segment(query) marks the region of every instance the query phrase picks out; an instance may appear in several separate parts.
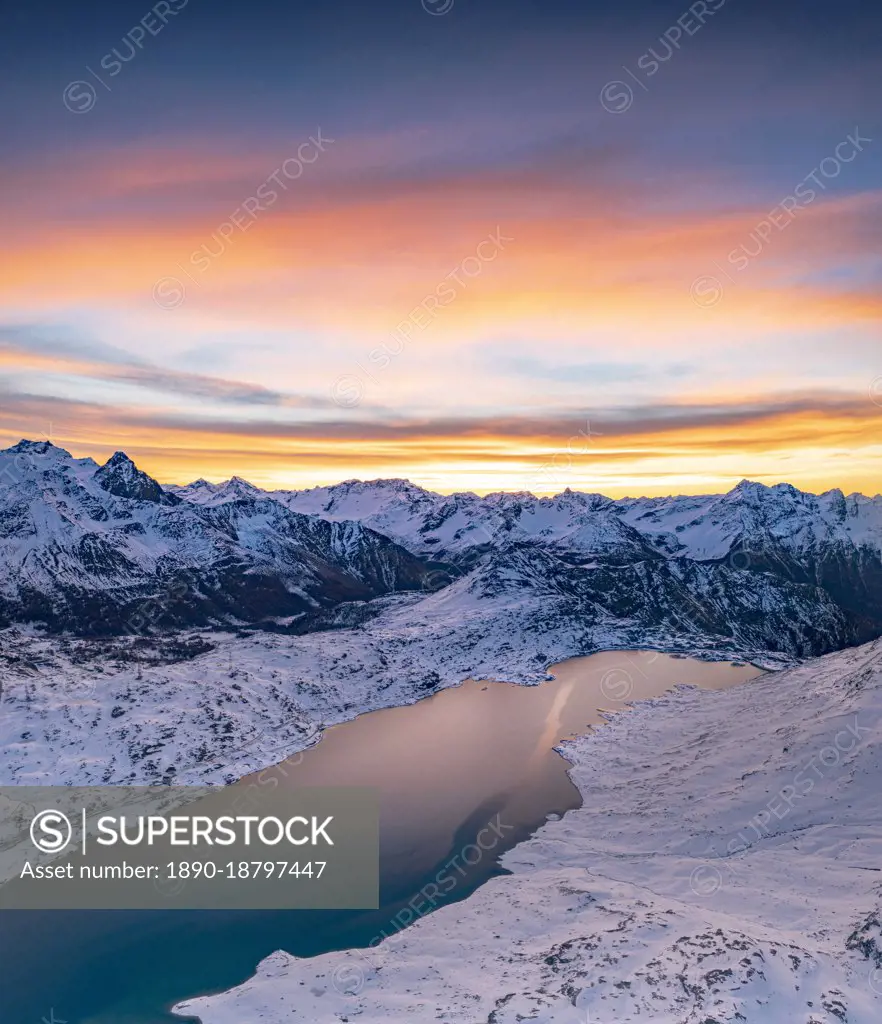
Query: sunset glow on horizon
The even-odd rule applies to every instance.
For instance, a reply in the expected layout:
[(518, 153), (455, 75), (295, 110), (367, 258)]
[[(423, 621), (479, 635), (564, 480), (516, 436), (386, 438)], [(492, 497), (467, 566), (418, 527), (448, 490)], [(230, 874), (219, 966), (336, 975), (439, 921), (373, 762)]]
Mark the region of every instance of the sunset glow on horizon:
[[(725, 491), (744, 477), (814, 490), (882, 492), (882, 185), (882, 148), (871, 82), (879, 80), (880, 60), (848, 50), (849, 23), (839, 21), (819, 65), (817, 20), (810, 36), (783, 13), (759, 34), (751, 8), (723, 5), (619, 111), (605, 89), (653, 45), (612, 11), (604, 33), (587, 32), (577, 5), (551, 3), (537, 32), (529, 3), (460, 5), (446, 18), (428, 17), (417, 1), (403, 6), (394, 43), (361, 10), (339, 25), (323, 12), (292, 12), (287, 63), (268, 37), (264, 78), (250, 50), (240, 69), (219, 61), (241, 24), (220, 12), (211, 15), (216, 44), (204, 36), (207, 14), (189, 5), (81, 112), (43, 80), (25, 98), (0, 163), (4, 231), (0, 251), (0, 446), (41, 437), (100, 461), (121, 448), (163, 483), (242, 476), (263, 487), (308, 487), (352, 478), (403, 477), (436, 491), (595, 490), (613, 496)], [(59, 23), (55, 29), (73, 80), (95, 63), (94, 35)], [(663, 32), (680, 8), (640, 16)], [(363, 35), (387, 60), (372, 63), (354, 43)], [(790, 58), (790, 77), (780, 81), (775, 68)]]

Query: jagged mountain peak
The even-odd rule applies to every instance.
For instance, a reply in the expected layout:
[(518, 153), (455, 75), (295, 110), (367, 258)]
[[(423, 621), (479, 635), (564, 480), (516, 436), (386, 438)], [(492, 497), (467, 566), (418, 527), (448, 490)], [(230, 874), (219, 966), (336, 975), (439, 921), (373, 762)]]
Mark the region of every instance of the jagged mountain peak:
[(760, 482), (747, 479), (743, 479), (725, 496), (743, 499), (753, 502), (758, 502), (778, 497), (793, 500), (812, 498), (816, 497), (786, 482), (779, 482), (772, 485), (767, 485)]
[(780, 482), (772, 486), (771, 490), (779, 494), (787, 494), (791, 496), (802, 495), (806, 495), (803, 491), (791, 484), (786, 482)]
[(511, 507), (515, 507), (526, 504), (532, 504), (540, 500), (532, 492), (526, 491), (497, 491), (487, 493), (482, 500), (487, 506)]
[(131, 458), (123, 451), (117, 451), (105, 462), (105, 468), (120, 467), (125, 467), (128, 472), (130, 469), (137, 472), (137, 467)]
[(771, 488), (757, 481), (754, 481), (744, 478), (728, 492), (729, 496), (750, 498), (755, 500), (760, 498), (766, 494), (771, 493)]
[(591, 510), (605, 508), (615, 508), (614, 500), (598, 492), (588, 492), (576, 491), (566, 488), (565, 490), (549, 497), (537, 499), (540, 503), (555, 504), (561, 507), (573, 506), (585, 508)]
[(166, 493), (170, 492), (178, 497), (191, 503), (208, 507), (218, 506), (228, 502), (244, 499), (267, 497), (268, 492), (240, 476), (234, 475), (229, 479), (216, 483), (200, 478), (182, 486), (173, 486), (166, 488)]
[(176, 503), (179, 499), (165, 493), (160, 484), (146, 473), (140, 470), (125, 452), (117, 451), (109, 460), (94, 473), (94, 480), (102, 489), (118, 497), (155, 503)]

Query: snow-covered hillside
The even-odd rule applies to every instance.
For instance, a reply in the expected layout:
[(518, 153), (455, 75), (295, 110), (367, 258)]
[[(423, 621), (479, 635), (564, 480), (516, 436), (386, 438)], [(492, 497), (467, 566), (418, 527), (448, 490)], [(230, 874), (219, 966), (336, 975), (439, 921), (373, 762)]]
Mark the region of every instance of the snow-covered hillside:
[[(13, 628), (0, 632), (0, 782), (7, 784), (179, 782), (224, 782), (271, 764), (311, 742), (320, 726), (349, 719), (361, 711), (407, 703), (472, 676), (531, 683), (545, 679), (547, 667), (568, 657), (608, 649), (652, 648), (780, 666), (789, 656), (769, 654), (769, 648), (811, 627), (812, 604), (803, 608), (796, 623), (770, 617), (728, 634), (714, 632), (713, 621), (727, 629), (723, 613), (688, 606), (680, 619), (645, 627), (637, 613), (652, 596), (644, 579), (621, 580), (630, 607), (606, 607), (619, 599), (585, 571), (555, 564), (551, 582), (544, 552), (512, 549), (443, 590), (423, 598), (407, 594), (378, 601), (379, 614), (363, 625), (291, 636), (257, 631), (247, 636), (210, 632), (101, 641), (49, 639)], [(695, 594), (702, 581), (691, 579), (688, 586)], [(677, 581), (681, 604), (687, 586)]]
[(503, 856), (512, 874), (492, 879), (466, 901), (430, 913), (431, 899), (425, 893), (415, 905), (416, 923), (365, 951), (351, 950), (299, 961), (280, 951), (264, 961), (253, 979), (230, 992), (191, 1001), (177, 1008), (210, 1024), (359, 1021), (363, 1024), (454, 1024), (535, 1022), (545, 1024), (876, 1024), (882, 1016), (882, 811), (882, 642), (875, 642), (719, 692), (685, 689), (618, 714), (604, 728), (565, 746), (585, 804)]

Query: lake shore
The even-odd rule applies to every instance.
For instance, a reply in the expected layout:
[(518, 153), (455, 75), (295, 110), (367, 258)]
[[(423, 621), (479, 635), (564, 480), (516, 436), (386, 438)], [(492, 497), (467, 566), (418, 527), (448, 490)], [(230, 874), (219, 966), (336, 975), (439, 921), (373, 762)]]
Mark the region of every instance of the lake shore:
[[(553, 619), (535, 600), (491, 605), (450, 622), (441, 593), (421, 602), (421, 619), (414, 621), (412, 599), (395, 599), (368, 629), (346, 629), (305, 635), (198, 633), (141, 642), (135, 650), (129, 637), (107, 642), (48, 639), (17, 630), (3, 630), (2, 641), (8, 660), (0, 669), (4, 714), (0, 722), (0, 781), (4, 784), (227, 784), (273, 765), (313, 744), (323, 729), (369, 711), (415, 703), (428, 694), (457, 685), (467, 678), (504, 680), (533, 686), (547, 678), (550, 665), (605, 650), (655, 650), (711, 660), (739, 660), (774, 670), (794, 663), (785, 655), (741, 647), (732, 640), (637, 630), (623, 623), (580, 629)], [(200, 654), (168, 662), (164, 652), (189, 647)]]
[(882, 642), (874, 642), (721, 692), (686, 689), (642, 703), (565, 747), (583, 804), (504, 855), (503, 865), (514, 874), (491, 880), (463, 903), (441, 909), (366, 954), (356, 950), (301, 961), (280, 952), (265, 960), (252, 980), (227, 993), (178, 1006), (208, 1024), (233, 1024), (244, 1019), (334, 1021), (346, 1017), (370, 1024), (435, 1020), (453, 1023), (490, 1016), (500, 1024), (527, 1018), (549, 1024), (605, 1024), (743, 1016), (749, 1024), (787, 1019), (874, 1024), (882, 1007), (882, 979), (868, 950), (880, 949), (877, 859), (882, 847), (882, 811), (877, 796), (882, 753)]
[[(335, 948), (367, 947), (385, 935), (398, 934), (422, 913), (467, 897), (498, 874), (497, 859), (536, 833), (548, 818), (561, 818), (583, 801), (570, 776), (571, 763), (560, 754), (562, 743), (604, 722), (609, 712), (642, 698), (663, 693), (676, 683), (728, 687), (756, 675), (758, 669), (642, 651), (614, 651), (568, 660), (553, 667), (553, 677), (534, 687), (471, 679), (410, 703), (361, 715), (323, 730), (320, 742), (274, 766), (239, 781), (241, 787), (371, 785), (381, 793), (382, 910), (368, 914), (300, 914), (258, 911), (240, 916), (164, 912), (149, 918), (123, 912), (113, 920), (80, 915), (76, 950), (65, 944), (63, 921), (51, 926), (60, 939), (55, 957), (70, 967), (70, 980), (63, 984), (55, 972), (56, 1002), (80, 1020), (101, 1024), (120, 1019), (145, 1024), (168, 1020), (163, 1007), (196, 993), (228, 988), (247, 978), (273, 949), (284, 948), (303, 956), (316, 956)], [(45, 937), (30, 958), (20, 939), (5, 952), (17, 965), (23, 991), (30, 976), (42, 995)], [(110, 970), (127, 979), (117, 996), (107, 996)], [(106, 947), (104, 959), (96, 965), (91, 951), (96, 942)]]

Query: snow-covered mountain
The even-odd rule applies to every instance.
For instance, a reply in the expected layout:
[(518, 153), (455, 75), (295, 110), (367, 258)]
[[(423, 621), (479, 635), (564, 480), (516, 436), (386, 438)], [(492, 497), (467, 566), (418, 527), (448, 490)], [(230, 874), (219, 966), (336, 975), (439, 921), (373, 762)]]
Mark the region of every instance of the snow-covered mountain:
[(588, 636), (613, 634), (640, 647), (653, 636), (683, 637), (686, 649), (739, 648), (805, 658), (882, 635), (882, 499), (831, 491), (817, 497), (783, 484), (771, 488), (746, 481), (724, 495), (617, 500), (567, 490), (551, 499), (520, 493), (438, 495), (403, 480), (355, 481), (302, 491), (264, 491), (242, 479), (164, 488), (119, 452), (102, 467), (43, 442), (22, 442), (0, 456), (0, 625), (31, 621), (83, 633), (145, 632), (160, 628), (231, 624), (302, 630), (360, 623), (379, 610), (370, 600), (393, 592), (418, 591), (428, 603), (407, 606), (414, 622), (434, 613), (430, 594), (441, 589), (449, 621), (484, 610), (489, 624), (500, 607), (514, 608)]
[[(772, 487), (744, 481), (727, 494), (715, 495), (611, 500), (601, 495), (566, 491), (546, 499), (526, 493), (492, 493), (483, 498), (471, 493), (439, 495), (398, 479), (365, 482), (355, 481), (301, 491), (272, 491), (270, 497), (290, 509), (335, 520), (357, 520), (432, 562), (439, 584), (477, 567), (482, 584), (469, 580), (469, 588), (486, 587), (500, 564), (532, 557), (534, 564), (524, 588), (570, 595), (590, 619), (594, 602), (612, 614), (650, 626), (689, 622), (705, 632), (768, 638), (774, 649), (817, 654), (882, 634), (882, 497), (846, 496), (836, 489), (816, 497), (783, 483)], [(232, 481), (222, 485), (193, 484), (174, 491), (186, 500), (216, 508), (237, 493)]]
[[(489, 550), (513, 542), (539, 544), (555, 552), (573, 557), (596, 556), (615, 562), (629, 562), (656, 555), (646, 538), (620, 515), (616, 503), (601, 495), (566, 491), (552, 498), (538, 498), (528, 493), (493, 492), (482, 499), (473, 493), (435, 494), (403, 480), (381, 480), (369, 482), (349, 481), (330, 487), (296, 491), (273, 491), (272, 496), (289, 508), (334, 519), (354, 519), (394, 539), (417, 554), (468, 567)], [(200, 500), (201, 495), (181, 487), (180, 496)], [(213, 494), (212, 501), (222, 500), (223, 489)]]
[[(882, 494), (871, 498), (856, 494), (845, 496), (838, 488), (816, 496), (784, 483), (770, 487), (744, 480), (727, 494), (613, 500), (600, 495), (566, 490), (553, 497), (538, 498), (528, 493), (492, 493), (482, 498), (472, 493), (438, 495), (400, 479), (357, 481), (299, 491), (272, 491), (270, 496), (294, 510), (327, 518), (359, 521), (392, 538), (415, 553), (467, 565), (477, 552), (509, 541), (534, 542), (571, 556), (594, 555), (628, 561), (641, 554), (674, 555), (700, 561), (730, 561), (737, 568), (759, 567), (784, 553), (796, 558), (808, 552), (832, 548), (878, 556), (882, 548)], [(172, 490), (189, 501), (216, 504), (229, 499), (235, 480), (217, 486), (200, 482)]]
[(882, 641), (716, 692), (687, 688), (618, 713), (603, 727), (564, 746), (583, 804), (502, 856), (510, 874), (492, 879), (464, 902), (432, 910), (429, 886), (413, 901), (415, 923), (369, 947), (299, 959), (281, 951), (266, 958), (253, 978), (229, 992), (191, 1000), (175, 1009), (209, 1024), (360, 1021), (364, 1024), (412, 1024), (417, 1021), (564, 1024), (877, 1024), (882, 1014), (882, 888), (878, 877), (882, 842)]
[(216, 506), (199, 506), (166, 491), (119, 451), (101, 468), (92, 459), (78, 459), (47, 442), (23, 442), (0, 453), (0, 625), (30, 621), (82, 633), (137, 632), (182, 625), (252, 623), (279, 616), (305, 616), (339, 602), (372, 598), (389, 592), (425, 588), (427, 575), (423, 562), (385, 537), (360, 524), (300, 514), (255, 490), (227, 500)]
[(624, 518), (667, 552), (709, 562), (724, 561), (738, 567), (824, 588), (855, 622), (864, 638), (878, 632), (882, 591), (882, 496), (844, 495), (838, 488), (818, 495), (803, 492), (786, 483), (769, 488), (745, 480), (727, 494), (696, 498), (641, 499), (618, 502)]
[(518, 597), (546, 605), (544, 611), (533, 613), (542, 620), (549, 616), (577, 623), (587, 633), (602, 629), (622, 632), (630, 625), (635, 646), (651, 646), (645, 638), (650, 632), (670, 639), (678, 638), (680, 648), (721, 646), (755, 652), (776, 651), (799, 657), (846, 646), (855, 634), (846, 615), (823, 589), (809, 584), (793, 583), (769, 573), (753, 573), (724, 564), (709, 564), (684, 558), (648, 559), (628, 564), (591, 563), (575, 566), (542, 547), (524, 544), (506, 546), (443, 592), (448, 603), (458, 600), (462, 607)]

